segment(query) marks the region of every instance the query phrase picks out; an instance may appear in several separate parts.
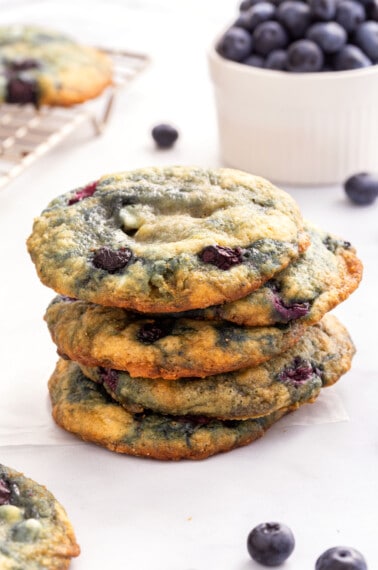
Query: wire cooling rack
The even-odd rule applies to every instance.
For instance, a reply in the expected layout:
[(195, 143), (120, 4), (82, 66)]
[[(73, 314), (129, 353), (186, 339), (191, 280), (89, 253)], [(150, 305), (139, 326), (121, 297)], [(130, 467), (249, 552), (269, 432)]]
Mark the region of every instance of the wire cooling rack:
[(31, 105), (20, 106), (4, 104), (0, 105), (0, 188), (21, 173), (31, 164), (49, 151), (83, 123), (89, 121), (93, 126), (95, 135), (101, 134), (109, 120), (117, 91), (125, 87), (139, 75), (147, 67), (149, 60), (147, 55), (116, 50), (102, 49), (113, 59), (114, 75), (114, 84), (95, 100), (96, 110), (92, 105), (92, 101), (71, 107), (43, 107), (37, 110)]

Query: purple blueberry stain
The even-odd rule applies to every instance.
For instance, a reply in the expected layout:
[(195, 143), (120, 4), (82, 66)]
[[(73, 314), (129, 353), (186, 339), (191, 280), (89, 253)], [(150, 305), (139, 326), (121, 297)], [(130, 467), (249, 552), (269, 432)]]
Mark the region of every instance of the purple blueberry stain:
[(234, 266), (243, 263), (242, 249), (239, 247), (233, 249), (231, 248), (215, 245), (216, 246), (211, 245), (206, 247), (200, 252), (199, 257), (202, 262), (216, 266), (218, 269), (227, 270)]
[(137, 339), (144, 344), (148, 345), (153, 343), (162, 338), (169, 335), (172, 331), (173, 325), (173, 321), (169, 319), (165, 319), (165, 320), (149, 322), (144, 323), (140, 328), (137, 334)]
[(100, 377), (103, 384), (105, 384), (114, 392), (116, 391), (118, 384), (118, 371), (113, 369), (107, 368), (103, 368), (100, 373)]
[(283, 300), (279, 296), (274, 293), (273, 300), (274, 308), (280, 316), (285, 323), (295, 320), (304, 316), (308, 314), (310, 309), (310, 302), (295, 302), (289, 305), (284, 304)]
[(99, 269), (103, 269), (109, 273), (114, 273), (119, 270), (127, 266), (131, 260), (133, 256), (132, 251), (128, 248), (124, 247), (117, 250), (105, 246), (96, 250), (93, 257), (92, 262), (95, 267)]
[(11, 490), (10, 489), (8, 484), (4, 479), (0, 479), (0, 505), (5, 505), (10, 503)]
[(279, 373), (278, 378), (279, 381), (293, 386), (298, 387), (304, 384), (315, 374), (319, 374), (319, 370), (314, 368), (311, 363), (307, 361), (300, 357), (295, 357), (294, 362)]
[(73, 197), (69, 199), (68, 204), (69, 205), (75, 204), (76, 203), (84, 199), (93, 195), (97, 188), (98, 181), (96, 181), (89, 184), (83, 188), (77, 191)]

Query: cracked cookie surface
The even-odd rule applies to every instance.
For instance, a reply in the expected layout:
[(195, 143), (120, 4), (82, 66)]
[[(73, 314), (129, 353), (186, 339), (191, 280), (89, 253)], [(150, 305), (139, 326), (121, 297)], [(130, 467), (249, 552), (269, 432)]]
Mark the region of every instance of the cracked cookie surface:
[(76, 541), (73, 529), (64, 509), (51, 493), (46, 488), (20, 473), (10, 468), (0, 464), (0, 569), (5, 570), (65, 570), (69, 566), (71, 558), (79, 555), (80, 549)]
[(42, 282), (61, 294), (108, 306), (117, 306), (145, 312), (169, 312), (201, 308), (241, 298), (259, 287), (300, 255), (309, 246), (309, 239), (303, 228), (303, 220), (297, 204), (288, 194), (263, 179), (232, 169), (207, 169), (179, 166), (162, 168), (154, 167), (104, 176), (97, 181), (55, 198), (34, 222), (32, 233), (28, 240), (28, 248)]
[(169, 382), (159, 379), (133, 378), (125, 372), (104, 368), (79, 366), (85, 376), (102, 385), (110, 395), (132, 413), (140, 413), (147, 409), (163, 414), (184, 415), (188, 414), (201, 415), (224, 419), (246, 419), (266, 415), (284, 407), (290, 406), (303, 399), (308, 400), (317, 396), (322, 388), (333, 384), (349, 370), (355, 349), (347, 330), (333, 315), (326, 315), (319, 323), (308, 328), (300, 340), (290, 349), (283, 354), (255, 367), (209, 377), (202, 379), (180, 379), (174, 382)]

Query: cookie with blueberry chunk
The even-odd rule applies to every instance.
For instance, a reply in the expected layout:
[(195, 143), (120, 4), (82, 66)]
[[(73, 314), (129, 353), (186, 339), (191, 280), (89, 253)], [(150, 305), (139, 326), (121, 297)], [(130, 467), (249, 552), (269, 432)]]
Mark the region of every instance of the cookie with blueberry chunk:
[(301, 340), (285, 353), (258, 366), (200, 379), (196, 378), (179, 379), (175, 382), (169, 382), (159, 379), (133, 378), (126, 372), (103, 368), (79, 366), (85, 376), (102, 385), (111, 396), (128, 410), (134, 413), (140, 413), (147, 409), (160, 413), (178, 415), (202, 415), (224, 419), (244, 419), (258, 417), (269, 414), (285, 406), (290, 406), (303, 399), (308, 400), (317, 396), (322, 388), (333, 384), (349, 370), (355, 350), (353, 343), (345, 327), (333, 315), (326, 315), (320, 323), (308, 328)]
[(0, 464), (0, 568), (4, 570), (63, 570), (69, 567), (71, 558), (79, 555), (80, 549), (77, 543), (72, 526), (63, 507), (46, 488), (20, 473), (10, 468)]
[(28, 240), (28, 248), (42, 282), (61, 294), (108, 306), (117, 306), (147, 312), (168, 312), (201, 308), (240, 298), (259, 287), (300, 255), (309, 246), (309, 239), (303, 228), (302, 216), (293, 198), (264, 179), (232, 169), (211, 170), (183, 167), (150, 168), (104, 176), (97, 181), (56, 198), (35, 221), (32, 233)]
[(103, 52), (92, 47), (80, 44), (60, 33), (35, 26), (12, 25), (0, 28), (0, 83), (2, 87), (0, 91), (0, 101), (12, 104), (26, 104), (30, 103), (37, 107), (44, 105), (55, 106), (69, 106), (80, 103), (97, 96), (108, 86), (112, 83), (112, 63), (109, 57)]
[[(347, 298), (358, 287), (362, 277), (363, 269), (362, 263), (357, 256), (356, 251), (349, 242), (322, 230), (307, 221), (306, 229), (311, 239), (311, 245), (300, 257), (257, 290), (237, 301), (190, 312), (186, 315), (194, 318), (231, 321), (244, 326), (265, 326), (299, 320), (311, 325), (318, 322), (325, 314)], [(175, 316), (184, 316), (179, 313)]]
[(60, 296), (54, 299), (47, 309), (45, 319), (54, 342), (57, 346), (59, 354), (86, 365), (97, 366), (127, 370), (131, 376), (138, 376), (171, 380), (183, 377), (194, 376), (202, 377), (250, 366), (254, 366), (269, 359), (286, 350), (297, 341), (304, 331), (305, 325), (299, 322), (293, 322), (286, 325), (263, 327), (244, 327), (227, 321), (207, 321), (185, 318), (151, 318), (115, 307), (108, 307)]
[(112, 399), (101, 387), (85, 377), (78, 366), (72, 362), (60, 360), (49, 381), (49, 388), (52, 405), (53, 418), (58, 425), (82, 439), (102, 446), (119, 453), (165, 460), (194, 459), (203, 459), (215, 454), (233, 449), (250, 443), (262, 436), (269, 428), (284, 415), (307, 402), (299, 401), (291, 407), (283, 408), (260, 418), (241, 421), (233, 420), (222, 421), (201, 416), (175, 416), (146, 412), (139, 414), (132, 414)]

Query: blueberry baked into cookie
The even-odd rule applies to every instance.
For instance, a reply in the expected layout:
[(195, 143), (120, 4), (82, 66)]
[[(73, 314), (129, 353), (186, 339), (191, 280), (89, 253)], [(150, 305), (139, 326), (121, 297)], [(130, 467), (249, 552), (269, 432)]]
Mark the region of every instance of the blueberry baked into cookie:
[(323, 388), (333, 384), (350, 369), (355, 348), (346, 328), (329, 312), (356, 290), (362, 277), (362, 264), (350, 243), (305, 221), (293, 197), (264, 179), (237, 170), (178, 166), (148, 168), (106, 176), (55, 198), (34, 222), (27, 246), (41, 282), (59, 294), (49, 305), (44, 317), (60, 358), (48, 383), (53, 417), (57, 425), (83, 439), (123, 454), (168, 460), (201, 459), (253, 442), (284, 415), (316, 400)]
[(43, 486), (12, 469), (0, 464), (0, 569), (5, 570), (65, 570), (69, 566), (71, 558), (79, 555), (80, 549), (77, 543), (72, 526), (64, 509), (51, 493)]
[(92, 47), (79, 44), (71, 38), (57, 32), (34, 26), (13, 25), (0, 28), (0, 101), (12, 104), (26, 104), (30, 103), (37, 107), (44, 105), (53, 106), (71, 106), (96, 97), (108, 86), (112, 83), (112, 63), (109, 57), (101, 51)]
[(298, 207), (289, 195), (263, 179), (232, 169), (209, 170), (190, 167), (156, 167), (104, 176), (97, 181), (61, 196), (52, 201), (35, 221), (33, 231), (28, 241), (29, 250), (41, 281), (61, 294), (101, 304), (153, 312), (167, 312), (200, 308), (240, 298), (259, 287), (301, 254), (309, 246), (309, 239), (303, 228), (303, 219)]

